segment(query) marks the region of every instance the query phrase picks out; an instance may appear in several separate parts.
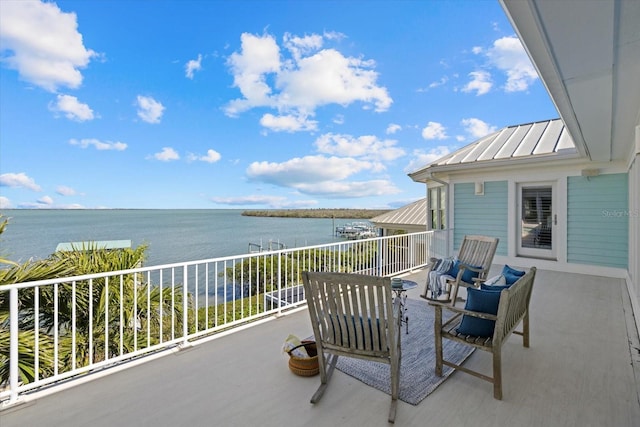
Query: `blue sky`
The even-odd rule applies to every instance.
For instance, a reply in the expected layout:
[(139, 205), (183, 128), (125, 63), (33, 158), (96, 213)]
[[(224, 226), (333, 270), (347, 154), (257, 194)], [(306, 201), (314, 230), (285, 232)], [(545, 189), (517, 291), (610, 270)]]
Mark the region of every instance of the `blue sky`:
[(425, 196), (425, 188), (406, 175), (440, 157), (505, 126), (555, 118), (559, 116), (497, 0), (471, 1), (140, 1), (67, 1), (49, 2), (1, 0), (0, 9), (0, 208), (396, 208)]

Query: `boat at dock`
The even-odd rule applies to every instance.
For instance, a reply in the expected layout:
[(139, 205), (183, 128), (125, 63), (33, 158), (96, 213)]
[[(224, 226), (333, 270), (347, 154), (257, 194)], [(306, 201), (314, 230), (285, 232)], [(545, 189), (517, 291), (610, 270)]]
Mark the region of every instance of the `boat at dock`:
[(337, 236), (346, 238), (351, 240), (362, 239), (377, 237), (378, 235), (377, 229), (370, 223), (366, 222), (354, 222), (335, 227), (335, 233)]

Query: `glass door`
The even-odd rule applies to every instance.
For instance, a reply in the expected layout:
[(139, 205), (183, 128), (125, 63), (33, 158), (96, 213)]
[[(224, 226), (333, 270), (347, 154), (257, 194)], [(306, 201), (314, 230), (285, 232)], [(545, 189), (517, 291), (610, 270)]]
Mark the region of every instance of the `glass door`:
[(518, 193), (519, 199), (519, 210), (518, 255), (534, 257), (556, 259), (554, 239), (557, 216), (554, 207), (555, 190), (553, 183), (543, 184), (520, 184)]

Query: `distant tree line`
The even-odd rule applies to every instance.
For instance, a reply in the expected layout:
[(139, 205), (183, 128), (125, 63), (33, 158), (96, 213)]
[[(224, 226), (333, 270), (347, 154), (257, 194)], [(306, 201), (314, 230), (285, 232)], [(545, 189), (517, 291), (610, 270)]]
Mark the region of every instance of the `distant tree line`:
[(242, 212), (243, 216), (273, 217), (296, 218), (328, 218), (351, 219), (360, 219), (367, 220), (390, 211), (391, 210), (359, 209), (325, 209), (320, 208), (316, 209), (279, 209), (257, 210), (249, 210)]

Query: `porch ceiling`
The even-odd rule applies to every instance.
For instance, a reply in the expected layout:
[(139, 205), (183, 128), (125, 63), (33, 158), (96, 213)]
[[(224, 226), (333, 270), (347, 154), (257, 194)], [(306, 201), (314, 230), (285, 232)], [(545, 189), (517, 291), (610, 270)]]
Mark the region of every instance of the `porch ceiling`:
[(594, 161), (604, 161), (625, 159), (632, 153), (635, 139), (635, 127), (640, 124), (640, 29), (640, 2), (632, 0), (592, 1), (499, 0), (538, 71), (573, 139), (579, 152)]

